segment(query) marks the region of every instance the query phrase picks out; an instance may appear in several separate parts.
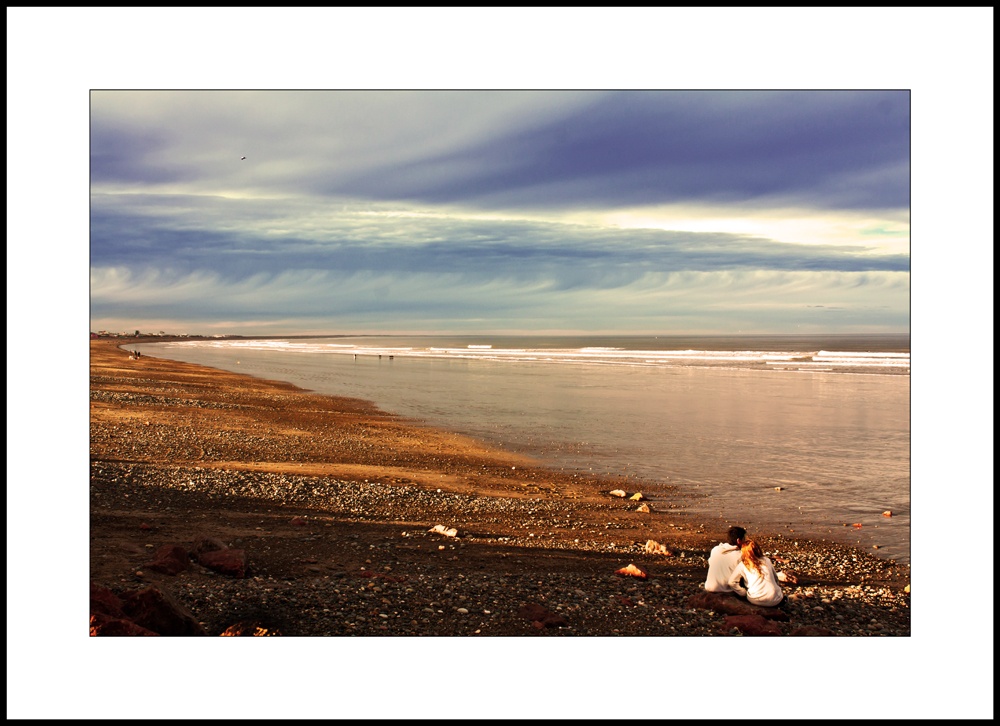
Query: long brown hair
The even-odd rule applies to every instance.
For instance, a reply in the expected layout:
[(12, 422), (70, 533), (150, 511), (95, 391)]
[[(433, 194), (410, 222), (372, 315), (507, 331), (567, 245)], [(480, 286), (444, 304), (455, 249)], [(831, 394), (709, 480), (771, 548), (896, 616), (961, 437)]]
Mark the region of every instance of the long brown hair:
[(764, 556), (762, 549), (756, 541), (747, 539), (743, 541), (741, 551), (741, 559), (748, 569), (758, 572), (762, 572), (762, 560)]

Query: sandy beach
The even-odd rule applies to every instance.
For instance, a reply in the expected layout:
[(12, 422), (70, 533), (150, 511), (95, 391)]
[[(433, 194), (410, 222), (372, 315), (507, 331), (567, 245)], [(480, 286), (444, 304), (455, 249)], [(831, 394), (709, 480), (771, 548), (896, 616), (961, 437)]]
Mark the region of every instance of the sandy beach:
[[(732, 522), (695, 521), (678, 502), (643, 502), (640, 492), (612, 493), (622, 482), (550, 470), (533, 461), (384, 413), (368, 402), (307, 393), (292, 386), (145, 355), (131, 360), (126, 339), (90, 341), (90, 575), (92, 589), (126, 599), (138, 592), (155, 591), (191, 618), (191, 635), (249, 634), (294, 636), (700, 636), (763, 635), (910, 636), (909, 568), (854, 548), (751, 531), (788, 580), (783, 584), (788, 601), (778, 618), (730, 597), (732, 604), (700, 600), (709, 552)], [(198, 553), (219, 549), (243, 564), (237, 571), (215, 567)], [(180, 547), (180, 565), (164, 567), (163, 557)]]

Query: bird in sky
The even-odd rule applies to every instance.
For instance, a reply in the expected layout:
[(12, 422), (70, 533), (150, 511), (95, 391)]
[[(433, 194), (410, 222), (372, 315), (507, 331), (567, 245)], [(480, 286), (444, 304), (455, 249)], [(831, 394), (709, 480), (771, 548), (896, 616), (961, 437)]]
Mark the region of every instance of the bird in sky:
[(247, 157), (243, 156), (242, 155), (241, 160), (246, 160), (246, 158)]

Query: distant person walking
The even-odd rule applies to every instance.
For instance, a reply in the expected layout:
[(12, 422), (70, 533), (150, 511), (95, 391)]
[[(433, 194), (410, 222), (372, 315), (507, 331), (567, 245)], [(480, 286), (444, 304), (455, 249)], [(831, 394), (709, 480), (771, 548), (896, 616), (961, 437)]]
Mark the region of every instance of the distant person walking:
[[(751, 604), (767, 607), (773, 607), (782, 603), (784, 596), (771, 560), (765, 556), (757, 541), (743, 540), (740, 560), (729, 579), (729, 585), (739, 596), (745, 596)], [(745, 588), (741, 580), (746, 582)]]
[(729, 584), (729, 578), (741, 558), (741, 545), (746, 536), (746, 530), (738, 526), (732, 526), (727, 533), (727, 541), (719, 544), (711, 550), (708, 562), (709, 567), (706, 581), (704, 585), (705, 590), (709, 592), (731, 592), (732, 588)]

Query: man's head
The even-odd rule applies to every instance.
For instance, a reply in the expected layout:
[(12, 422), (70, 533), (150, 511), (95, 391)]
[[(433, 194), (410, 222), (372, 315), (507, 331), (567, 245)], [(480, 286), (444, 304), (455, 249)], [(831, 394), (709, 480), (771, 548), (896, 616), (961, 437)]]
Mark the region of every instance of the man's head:
[(730, 545), (737, 546), (741, 546), (742, 542), (746, 537), (746, 531), (744, 528), (737, 526), (733, 526), (728, 531), (727, 536), (727, 540)]

